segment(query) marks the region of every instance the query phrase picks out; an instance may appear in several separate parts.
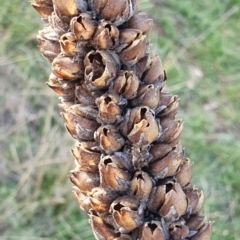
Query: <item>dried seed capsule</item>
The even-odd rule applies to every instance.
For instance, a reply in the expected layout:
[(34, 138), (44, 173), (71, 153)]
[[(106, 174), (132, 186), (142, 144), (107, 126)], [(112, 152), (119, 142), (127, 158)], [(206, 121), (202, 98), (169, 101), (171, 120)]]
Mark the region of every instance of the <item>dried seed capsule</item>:
[(75, 98), (75, 83), (67, 83), (62, 81), (53, 74), (52, 73), (49, 77), (49, 82), (45, 83), (60, 97), (61, 97), (61, 101), (64, 102), (73, 101)]
[(147, 144), (149, 144), (154, 141), (157, 140), (161, 130), (159, 125), (152, 113), (148, 107), (142, 106), (144, 107), (138, 107), (128, 111), (126, 115), (125, 114), (125, 119), (123, 123), (121, 124), (121, 128), (123, 135), (127, 137), (132, 143), (141, 146)]
[(146, 36), (142, 35), (141, 31), (134, 29), (125, 29), (121, 31), (120, 30), (119, 42), (119, 46), (116, 50), (119, 54), (120, 59), (123, 64), (128, 66), (132, 66), (138, 62), (144, 55), (146, 53), (147, 47), (146, 40)]
[(88, 118), (79, 113), (79, 112), (76, 108), (72, 108), (72, 106), (68, 112), (62, 112), (61, 114), (65, 120), (66, 126), (69, 132), (72, 136), (74, 138), (82, 140), (89, 140), (87, 141), (93, 140), (94, 134), (95, 130), (96, 131), (99, 126), (99, 124), (95, 121)]
[(96, 131), (95, 137), (99, 142), (100, 143), (100, 147), (108, 154), (112, 154), (112, 153), (117, 151), (121, 149), (123, 146), (125, 142), (123, 137), (119, 134), (116, 128), (110, 125), (106, 125), (101, 127)]
[(43, 56), (44, 57), (50, 62), (52, 62), (57, 56), (60, 52), (61, 52), (60, 47), (58, 40), (58, 36), (56, 35), (51, 27), (45, 27), (43, 30), (39, 31), (38, 36), (37, 34), (37, 39), (40, 51)]
[(169, 94), (165, 93), (161, 93), (160, 99), (160, 103), (161, 103), (159, 107), (156, 112), (157, 112), (156, 116), (161, 119), (166, 118), (170, 120), (173, 120), (178, 111), (179, 101), (180, 100), (176, 97), (178, 96), (173, 96)]
[(200, 192), (198, 192), (198, 189), (192, 189), (194, 190), (187, 191), (186, 194), (188, 201), (188, 212), (189, 210), (190, 214), (195, 215), (199, 214), (202, 208), (203, 203), (204, 199), (204, 196), (202, 191)]
[(166, 235), (162, 226), (161, 222), (157, 221), (150, 221), (152, 222), (147, 222), (141, 227), (138, 238), (140, 240), (164, 240), (168, 239)]
[(72, 31), (75, 35), (78, 40), (87, 40), (91, 39), (94, 33), (96, 28), (96, 24), (91, 15), (87, 13), (83, 13), (76, 17), (72, 18), (71, 22), (70, 23), (70, 27)]
[(135, 8), (136, 6), (135, 1), (129, 0), (117, 0), (119, 1), (111, 0), (91, 0), (89, 4), (90, 4), (92, 10), (97, 13), (98, 17), (110, 21), (116, 25), (116, 26), (120, 25), (129, 19), (134, 13)]
[(176, 174), (179, 167), (181, 163), (182, 157), (182, 153), (173, 150), (169, 153), (164, 158), (157, 160), (150, 164), (149, 169), (156, 179), (162, 179), (166, 177), (173, 176)]
[(96, 143), (94, 142), (81, 142), (73, 149), (71, 151), (74, 157), (79, 165), (79, 169), (82, 171), (87, 172), (98, 172), (98, 165), (100, 161), (100, 158), (101, 154)]
[(142, 224), (143, 216), (143, 208), (139, 201), (135, 198), (133, 197), (123, 196), (125, 197), (120, 197), (115, 200), (111, 205), (110, 208), (110, 212), (112, 215), (121, 233), (126, 233), (130, 232), (141, 225)]
[(141, 201), (142, 202), (147, 202), (149, 198), (149, 196), (152, 190), (153, 185), (151, 177), (145, 172), (141, 171), (137, 171), (134, 175), (133, 179), (131, 183), (131, 194)]
[(59, 41), (60, 42), (61, 50), (68, 56), (73, 56), (71, 57), (77, 56), (81, 57), (85, 56), (88, 50), (87, 43), (86, 41), (77, 41), (77, 39), (73, 33), (72, 32), (68, 32), (68, 33), (62, 35)]
[(87, 105), (95, 105), (95, 99), (100, 96), (102, 95), (101, 91), (94, 91), (96, 92), (89, 91), (87, 87), (83, 84), (82, 84), (78, 86), (76, 86), (76, 97), (79, 101), (81, 103)]
[(55, 12), (52, 12), (52, 13), (48, 18), (49, 25), (51, 26), (58, 36), (62, 36), (61, 35), (66, 33), (67, 32), (69, 28), (69, 24), (65, 22), (62, 21)]
[(156, 213), (159, 211), (163, 203), (164, 203), (166, 191), (166, 185), (161, 185), (159, 186), (153, 187), (151, 192), (150, 195), (147, 205), (148, 209), (153, 212)]
[(146, 13), (140, 12), (136, 14), (131, 18), (129, 19), (128, 24), (128, 28), (136, 29), (140, 30), (143, 34), (146, 34), (151, 28), (153, 24), (153, 20), (149, 18), (148, 17)]
[(114, 154), (110, 156), (108, 157), (110, 157), (112, 162), (119, 168), (125, 170), (131, 171), (132, 169), (132, 160), (131, 155), (129, 155), (123, 152), (114, 152)]
[(75, 169), (71, 171), (70, 179), (73, 184), (79, 188), (81, 192), (86, 194), (90, 192), (91, 192), (92, 189), (99, 186), (100, 184), (100, 182), (99, 173), (89, 173), (80, 171), (77, 169)]
[(137, 77), (133, 72), (129, 71), (121, 71), (117, 78), (115, 80), (113, 84), (113, 89), (117, 94), (121, 95), (125, 98), (127, 99), (131, 99), (135, 97), (136, 96), (139, 85), (139, 81)]
[(113, 228), (108, 224), (105, 223), (102, 218), (99, 217), (95, 215), (90, 214), (90, 223), (93, 229), (93, 232), (96, 239), (100, 239), (105, 240), (103, 239), (113, 240), (117, 238), (119, 234), (115, 233), (114, 228)]
[(153, 83), (149, 85), (144, 85), (140, 86), (137, 93), (137, 97), (132, 100), (131, 103), (132, 106), (138, 106), (142, 105), (147, 106), (152, 109), (156, 109), (159, 104), (160, 96), (160, 91), (158, 87), (154, 87)]
[(67, 4), (66, 5), (66, 1), (62, 0), (53, 0), (53, 2), (54, 4), (61, 13), (62, 14), (67, 16), (70, 17), (78, 15), (78, 3), (80, 6), (79, 2), (82, 2), (81, 5), (85, 5), (85, 9), (81, 9), (83, 10), (86, 10), (87, 6), (86, 5), (88, 4), (82, 4), (86, 1), (79, 0), (81, 1), (72, 0), (68, 0)]
[(48, 2), (36, 0), (32, 0), (31, 2), (30, 0), (30, 3), (34, 8), (41, 16), (41, 17), (46, 18), (51, 15), (52, 11), (53, 13), (53, 8), (52, 4), (48, 3)]
[(89, 193), (88, 194), (90, 198), (92, 209), (99, 213), (104, 215), (108, 214), (109, 208), (111, 204), (118, 196), (116, 192), (114, 194), (113, 192), (106, 189), (104, 189), (100, 187), (95, 187), (97, 188), (91, 189), (93, 190)]
[(179, 170), (177, 174), (175, 176), (176, 179), (179, 184), (183, 187), (189, 184), (191, 180), (193, 168), (193, 164), (190, 163), (189, 159), (183, 159), (179, 168)]
[(97, 51), (92, 51), (87, 54), (84, 60), (85, 72), (85, 80), (87, 84), (87, 87), (91, 90), (97, 90), (105, 88), (109, 86), (111, 81), (115, 78), (119, 65), (117, 58), (116, 56), (116, 58), (108, 52), (106, 51), (101, 50)]
[(91, 214), (90, 217), (90, 223), (92, 227), (93, 231), (93, 233), (96, 239), (104, 239), (115, 240), (118, 235), (110, 225), (105, 223), (102, 218), (99, 217)]
[(81, 77), (82, 75), (83, 65), (81, 61), (75, 61), (71, 58), (66, 56), (57, 56), (52, 63), (52, 70), (55, 75), (61, 78), (63, 78), (67, 80), (75, 80)]
[(90, 202), (90, 198), (82, 193), (81, 192), (78, 187), (74, 186), (73, 189), (73, 193), (79, 204), (82, 210), (83, 210), (88, 213), (89, 211), (92, 207)]
[(196, 232), (205, 225), (205, 217), (196, 215), (191, 215), (189, 219), (186, 220), (186, 224), (189, 228), (191, 231), (195, 231)]
[(105, 50), (108, 49), (112, 49), (116, 47), (119, 43), (119, 31), (117, 27), (113, 24), (112, 23), (107, 21), (104, 21), (100, 23), (93, 37), (93, 42), (97, 49), (101, 49)]
[(99, 166), (100, 175), (101, 181), (101, 185), (102, 187), (111, 189), (111, 190), (120, 192), (128, 190), (130, 185), (131, 176), (130, 172), (129, 172), (125, 169), (120, 168), (114, 161), (114, 159), (112, 159), (112, 156), (106, 156), (101, 159)]
[(187, 198), (183, 191), (181, 187), (178, 183), (176, 183), (172, 185), (171, 190), (167, 192), (165, 196), (165, 200), (159, 212), (159, 214), (163, 217), (165, 221), (170, 222), (174, 221), (178, 219), (186, 212), (187, 208)]
[(121, 109), (119, 106), (119, 99), (117, 95), (109, 94), (105, 94), (96, 100), (96, 102), (99, 110), (98, 117), (105, 123), (112, 123), (121, 121), (122, 117), (121, 116)]
[(161, 60), (160, 60), (159, 56), (155, 55), (150, 55), (150, 57), (147, 67), (146, 65), (146, 69), (143, 74), (141, 80), (146, 84), (154, 84), (158, 83), (158, 84), (161, 88), (165, 79), (164, 76), (164, 72)]
[(170, 224), (169, 228), (170, 232), (170, 234), (173, 240), (186, 239), (189, 235), (190, 232), (188, 227), (189, 226), (185, 225), (185, 221), (182, 219), (179, 220), (175, 222)]
[(152, 156), (152, 157), (150, 162), (154, 162), (165, 157), (165, 156), (173, 150), (173, 147), (172, 147), (167, 144), (155, 144), (150, 148), (150, 152)]
[(210, 240), (212, 229), (213, 223), (211, 222), (207, 223), (195, 234), (195, 235), (188, 239), (193, 240)]
[(166, 143), (171, 144), (169, 145), (174, 146), (179, 142), (181, 133), (183, 129), (183, 124), (181, 120), (176, 120), (172, 121), (166, 120), (165, 121), (161, 121), (161, 126), (166, 129), (165, 130), (163, 138), (163, 142)]

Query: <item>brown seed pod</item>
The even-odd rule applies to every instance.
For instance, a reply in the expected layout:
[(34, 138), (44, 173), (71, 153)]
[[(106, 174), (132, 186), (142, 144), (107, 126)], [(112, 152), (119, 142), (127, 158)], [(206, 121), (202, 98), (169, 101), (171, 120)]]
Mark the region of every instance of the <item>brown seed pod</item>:
[(164, 230), (162, 226), (161, 222), (152, 220), (154, 221), (144, 223), (141, 228), (139, 234), (138, 239), (143, 240), (164, 240), (168, 239)]
[(189, 227), (190, 231), (195, 232), (195, 233), (201, 228), (205, 225), (205, 217), (197, 215), (191, 215), (190, 218), (189, 217), (186, 221), (186, 225)]
[(100, 184), (100, 182), (99, 173), (90, 173), (79, 171), (79, 169), (77, 168), (71, 171), (70, 179), (73, 184), (79, 188), (81, 192), (86, 194), (90, 192), (91, 192), (92, 189), (99, 186)]
[(201, 211), (204, 199), (204, 196), (202, 191), (200, 192), (198, 192), (198, 189), (194, 188), (196, 189), (191, 189), (187, 191), (186, 190), (186, 194), (188, 201), (188, 211), (193, 215), (198, 215), (200, 212)]
[(110, 212), (113, 216), (114, 220), (119, 228), (120, 233), (126, 233), (130, 232), (141, 225), (142, 224), (143, 216), (143, 208), (139, 201), (135, 198), (134, 197), (124, 196), (125, 197), (120, 197), (115, 200), (111, 205), (110, 208)]
[(142, 12), (138, 12), (137, 14), (133, 15), (133, 17), (129, 19), (128, 23), (127, 21), (128, 27), (129, 28), (136, 29), (140, 30), (143, 34), (145, 34), (150, 31), (151, 28), (153, 24), (153, 20), (149, 18), (148, 18), (147, 14)]
[(90, 198), (91, 205), (93, 210), (103, 215), (107, 215), (111, 204), (118, 196), (119, 195), (115, 192), (109, 191), (108, 189), (104, 189), (101, 187), (97, 187), (93, 189), (92, 190), (88, 195)]
[(139, 85), (139, 81), (137, 77), (133, 72), (129, 71), (121, 71), (115, 80), (112, 87), (115, 93), (116, 93), (127, 99), (131, 99), (135, 97), (136, 96)]
[(105, 94), (96, 100), (96, 102), (99, 110), (98, 117), (105, 123), (112, 123), (119, 122), (122, 120), (121, 113), (121, 109), (119, 106), (119, 99), (118, 95), (109, 94)]
[(213, 222), (208, 222), (210, 223), (204, 223), (206, 224), (202, 227), (201, 228), (195, 235), (188, 239), (193, 240), (210, 240), (213, 224)]
[(179, 167), (179, 171), (178, 172), (175, 176), (176, 179), (179, 184), (183, 187), (187, 185), (191, 182), (193, 168), (193, 164), (190, 163), (189, 159), (185, 158), (187, 159), (183, 159)]
[(141, 106), (143, 107), (139, 107), (129, 110), (125, 116), (125, 120), (124, 121), (121, 125), (121, 130), (124, 136), (128, 136), (126, 137), (134, 144), (139, 146), (149, 144), (154, 141), (158, 139), (161, 129), (159, 125), (149, 108), (145, 106)]
[(142, 171), (137, 171), (135, 173), (131, 183), (131, 195), (136, 197), (136, 198), (142, 202), (147, 202), (149, 198), (149, 196), (151, 192), (153, 187), (153, 183), (151, 178), (146, 172)]
[(181, 219), (179, 219), (179, 220), (175, 222), (170, 224), (169, 228), (170, 234), (173, 240), (186, 239), (189, 235), (190, 231), (187, 225), (185, 225), (185, 220)]
[(61, 36), (59, 41), (62, 52), (64, 52), (65, 55), (73, 57), (76, 56), (80, 57), (84, 57), (86, 54), (88, 50), (87, 43), (86, 41), (77, 41), (77, 39), (73, 33), (71, 32), (67, 32), (69, 33), (66, 33)]
[(33, 0), (31, 1), (30, 2), (30, 3), (34, 8), (41, 16), (41, 17), (45, 18), (49, 18), (47, 17), (50, 16), (53, 11), (53, 5), (46, 1)]
[(165, 80), (164, 76), (164, 72), (161, 60), (160, 60), (159, 56), (154, 55), (150, 55), (150, 59), (149, 64), (147, 67), (146, 71), (144, 71), (144, 72), (141, 79), (145, 84), (155, 84), (159, 82), (161, 83), (161, 84), (157, 84), (161, 86), (163, 81)]
[(101, 91), (94, 91), (96, 92), (91, 91), (87, 88), (85, 84), (81, 84), (78, 86), (76, 86), (76, 93), (75, 91), (76, 97), (81, 104), (90, 105), (95, 105), (95, 102), (96, 98), (102, 95)]
[(52, 72), (58, 77), (63, 78), (70, 81), (75, 80), (82, 77), (83, 73), (83, 65), (82, 61), (77, 61), (72, 58), (66, 56), (62, 56), (60, 55), (54, 59), (52, 63)]
[(49, 26), (51, 26), (57, 35), (60, 36), (63, 34), (64, 34), (68, 31), (69, 27), (69, 24), (63, 21), (57, 16), (56, 12), (52, 12), (52, 13), (48, 18)]
[(93, 229), (93, 232), (96, 239), (104, 239), (113, 240), (118, 238), (119, 234), (115, 233), (114, 228), (110, 226), (111, 225), (105, 223), (101, 217), (91, 214), (90, 215), (90, 223)]
[(156, 213), (159, 211), (163, 203), (164, 203), (166, 191), (166, 185), (159, 185), (161, 186), (157, 186), (153, 187), (151, 192), (150, 195), (147, 205), (148, 209), (153, 212)]
[(172, 185), (171, 190), (166, 193), (164, 202), (159, 212), (159, 214), (163, 217), (166, 222), (172, 222), (179, 219), (182, 215), (184, 215), (187, 210), (187, 198), (181, 187), (178, 183), (176, 183)]
[(97, 50), (99, 51), (90, 51), (86, 56), (84, 60), (85, 72), (85, 79), (87, 86), (90, 90), (97, 90), (105, 88), (109, 86), (111, 81), (116, 77), (117, 71), (119, 67), (119, 63), (116, 57), (109, 53), (109, 52), (101, 50)]
[(52, 62), (57, 56), (60, 52), (61, 52), (60, 47), (58, 40), (59, 38), (57, 34), (56, 34), (50, 26), (46, 27), (38, 33), (37, 38), (38, 43), (40, 51), (45, 58), (50, 62)]
[(163, 158), (169, 153), (173, 150), (175, 149), (167, 144), (165, 144), (159, 143), (161, 144), (156, 144), (152, 145), (149, 151), (152, 156), (150, 162), (154, 162)]
[(128, 20), (134, 13), (136, 6), (136, 1), (128, 0), (117, 0), (119, 1), (111, 0), (91, 0), (89, 4), (90, 4), (91, 8), (97, 15), (100, 19), (104, 19), (108, 21), (110, 21), (117, 26)]
[(73, 101), (75, 98), (75, 83), (67, 83), (62, 81), (53, 74), (51, 74), (49, 78), (49, 82), (45, 83), (60, 97), (61, 97), (61, 101), (64, 102)]
[(183, 127), (183, 122), (180, 120), (174, 120), (172, 121), (168, 119), (163, 120), (165, 121), (161, 121), (161, 125), (164, 130), (163, 130), (164, 132), (163, 137), (163, 141), (161, 142), (169, 144), (170, 146), (174, 146), (179, 142), (181, 133), (182, 133)]
[(87, 40), (91, 39), (95, 31), (97, 26), (91, 15), (87, 13), (82, 13), (78, 16), (73, 18), (72, 19), (70, 23), (70, 27), (72, 31), (75, 35), (78, 40)]
[(118, 163), (114, 162), (115, 159), (110, 156), (106, 155), (108, 156), (103, 157), (100, 162), (99, 167), (101, 182), (101, 186), (105, 188), (108, 188), (114, 191), (121, 192), (128, 190), (130, 185), (131, 176), (130, 172), (123, 168), (120, 168)]
[(95, 136), (95, 137), (100, 144), (100, 146), (107, 154), (111, 154), (121, 149), (123, 146), (125, 142), (123, 137), (119, 134), (116, 128), (110, 125), (106, 125), (101, 127), (96, 131)]
[(94, 46), (98, 49), (106, 50), (107, 49), (114, 49), (119, 43), (119, 31), (117, 27), (115, 25), (108, 21), (102, 21), (98, 26), (98, 27), (93, 37), (93, 42)]
[(100, 161), (100, 158), (101, 154), (99, 148), (99, 146), (95, 143), (97, 142), (91, 142), (87, 141), (89, 142), (82, 142), (77, 144), (75, 148), (71, 150), (71, 151), (79, 166), (80, 171), (89, 172), (98, 172), (98, 165)]
[(137, 96), (131, 102), (131, 104), (133, 107), (142, 105), (147, 106), (152, 109), (154, 109), (158, 107), (160, 98), (160, 91), (158, 87), (154, 87), (153, 83), (149, 85), (143, 85), (138, 88)]
[(132, 66), (138, 62), (144, 55), (145, 54), (147, 49), (146, 36), (142, 35), (141, 31), (134, 29), (125, 29), (120, 31), (119, 42), (119, 46), (116, 50), (119, 55), (120, 59), (123, 64), (128, 66)]
[(62, 112), (61, 114), (64, 119), (67, 128), (72, 137), (81, 140), (86, 140), (90, 141), (94, 139), (94, 133), (100, 125), (95, 121), (90, 118), (85, 116), (81, 113), (79, 111), (77, 107), (76, 106), (72, 106), (68, 112)]
[(78, 187), (74, 186), (73, 189), (73, 193), (80, 206), (82, 210), (88, 213), (92, 207), (90, 202), (90, 198), (82, 193), (79, 189)]
[(155, 161), (149, 165), (149, 169), (156, 179), (162, 179), (166, 177), (174, 176), (177, 172), (182, 160), (182, 153), (180, 153), (174, 149), (172, 151), (168, 153), (165, 157), (162, 158), (157, 161)]
[(157, 112), (156, 116), (161, 119), (166, 118), (169, 120), (174, 120), (176, 113), (177, 115), (179, 103), (179, 98), (176, 97), (178, 96), (174, 96), (170, 94), (166, 93), (161, 93), (160, 100), (160, 105), (157, 111)]
[(72, 17), (78, 15), (80, 8), (82, 11), (86, 11), (87, 9), (87, 3), (85, 1), (81, 0), (75, 1), (77, 0), (68, 0), (67, 5), (66, 2), (63, 0), (53, 0), (54, 5), (55, 5), (58, 10), (63, 15), (67, 15), (65, 16)]

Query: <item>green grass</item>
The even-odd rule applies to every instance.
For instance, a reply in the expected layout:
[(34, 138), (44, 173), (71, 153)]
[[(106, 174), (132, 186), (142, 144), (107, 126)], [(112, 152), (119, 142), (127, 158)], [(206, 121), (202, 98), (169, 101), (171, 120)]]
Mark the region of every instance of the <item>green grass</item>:
[[(193, 181), (198, 188), (203, 189), (205, 196), (204, 214), (211, 220), (215, 221), (212, 239), (238, 240), (240, 235), (240, 124), (239, 116), (240, 110), (240, 76), (239, 67), (240, 57), (239, 53), (240, 47), (239, 37), (240, 27), (240, 4), (238, 0), (173, 1), (141, 0), (141, 8), (149, 13), (156, 23), (149, 37), (153, 43), (152, 50), (160, 55), (168, 75), (167, 90), (179, 95), (181, 109), (179, 116), (185, 123), (182, 141), (187, 155), (195, 164)], [(87, 240), (94, 239), (85, 216), (80, 210), (71, 192), (71, 184), (67, 177), (69, 170), (75, 166), (69, 150), (74, 144), (64, 129), (57, 107), (58, 99), (45, 85), (51, 68), (39, 54), (35, 37), (37, 30), (42, 28), (42, 24), (37, 14), (25, 0), (2, 1), (0, 11), (0, 78), (1, 82), (0, 95), (0, 238), (4, 240), (35, 239), (80, 239)]]

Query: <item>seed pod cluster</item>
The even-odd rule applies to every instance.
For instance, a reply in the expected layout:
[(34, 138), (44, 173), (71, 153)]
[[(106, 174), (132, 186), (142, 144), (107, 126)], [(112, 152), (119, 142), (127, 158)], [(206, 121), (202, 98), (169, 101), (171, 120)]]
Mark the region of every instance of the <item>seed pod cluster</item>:
[(180, 144), (180, 138), (183, 127), (182, 121), (175, 118), (178, 111), (179, 99), (175, 96), (163, 91), (166, 75), (159, 57), (150, 53), (146, 35), (154, 22), (144, 13), (138, 11), (137, 0), (71, 0), (67, 1), (59, 0), (32, 0), (31, 3), (44, 20), (45, 26), (39, 33), (37, 37), (40, 50), (42, 54), (52, 65), (52, 71), (47, 84), (59, 97), (61, 102), (59, 106), (67, 129), (72, 137), (76, 140), (76, 147), (71, 151), (75, 159), (76, 168), (70, 172), (70, 179), (74, 185), (73, 192), (81, 208), (88, 213), (95, 237), (100, 240), (158, 240), (182, 239), (201, 240), (210, 239), (212, 223), (206, 221), (200, 214), (203, 202), (203, 193), (194, 188), (191, 181), (193, 166), (184, 154)]

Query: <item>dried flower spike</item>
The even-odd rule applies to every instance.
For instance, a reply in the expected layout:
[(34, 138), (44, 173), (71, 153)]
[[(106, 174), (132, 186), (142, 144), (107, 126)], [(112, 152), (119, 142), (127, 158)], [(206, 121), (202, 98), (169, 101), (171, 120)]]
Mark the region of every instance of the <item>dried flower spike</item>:
[(160, 57), (150, 53), (150, 45), (147, 41), (146, 35), (151, 29), (153, 22), (145, 13), (138, 11), (138, 0), (30, 0), (32, 5), (44, 20), (45, 26), (38, 34), (37, 38), (41, 54), (52, 64), (52, 70), (47, 85), (58, 95), (61, 102), (59, 106), (67, 129), (72, 137), (76, 140), (76, 145), (71, 151), (75, 160), (76, 168), (70, 172), (70, 179), (74, 186), (73, 193), (82, 210), (88, 214), (95, 238), (99, 240), (178, 240), (182, 239), (197, 240), (209, 240), (211, 235), (212, 223), (206, 221), (204, 217), (200, 215), (204, 199), (203, 193), (192, 186), (192, 179), (193, 166), (182, 150), (180, 141), (183, 124), (181, 120), (176, 119), (179, 105), (179, 98), (163, 90), (167, 78)]

